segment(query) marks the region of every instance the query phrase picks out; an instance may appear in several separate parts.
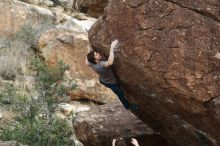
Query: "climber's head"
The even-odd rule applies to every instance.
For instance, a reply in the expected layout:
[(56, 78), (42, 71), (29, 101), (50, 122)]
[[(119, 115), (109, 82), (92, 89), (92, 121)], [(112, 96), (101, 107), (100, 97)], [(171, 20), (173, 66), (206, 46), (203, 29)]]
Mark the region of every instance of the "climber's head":
[(124, 139), (122, 138), (118, 138), (115, 144), (117, 146), (127, 146), (127, 145)]
[(95, 64), (99, 62), (102, 58), (102, 56), (99, 52), (93, 51), (92, 51), (87, 54), (87, 58), (89, 62)]

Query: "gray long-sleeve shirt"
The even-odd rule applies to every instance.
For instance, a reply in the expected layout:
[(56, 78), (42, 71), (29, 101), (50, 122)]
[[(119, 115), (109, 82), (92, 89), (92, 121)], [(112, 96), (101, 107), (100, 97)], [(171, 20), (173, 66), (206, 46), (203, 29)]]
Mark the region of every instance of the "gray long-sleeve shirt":
[(115, 76), (111, 67), (105, 67), (104, 65), (106, 61), (100, 61), (99, 63), (95, 64), (89, 63), (91, 64), (89, 64), (92, 69), (99, 74), (99, 79), (102, 83), (109, 84), (116, 84), (117, 82), (117, 80)]

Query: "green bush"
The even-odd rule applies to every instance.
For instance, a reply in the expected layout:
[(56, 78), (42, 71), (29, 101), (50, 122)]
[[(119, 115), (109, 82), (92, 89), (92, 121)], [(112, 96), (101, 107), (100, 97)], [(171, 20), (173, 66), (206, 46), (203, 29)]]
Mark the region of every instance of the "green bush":
[(53, 116), (56, 109), (58, 105), (66, 95), (68, 88), (63, 86), (60, 84), (63, 80), (64, 73), (69, 67), (62, 62), (58, 62), (58, 67), (50, 67), (43, 63), (38, 58), (32, 62), (31, 66), (36, 72), (36, 76), (35, 89), (38, 93), (37, 96), (29, 96), (32, 94), (23, 94), (17, 89), (11, 85), (6, 86), (6, 89), (0, 93), (0, 104), (9, 104), (13, 110), (16, 116), (14, 121), (4, 128), (0, 133), (0, 139), (5, 140), (15, 140), (21, 143), (26, 144), (33, 146), (63, 146), (74, 145), (70, 137), (73, 133), (72, 128), (68, 126), (65, 120), (58, 119)]
[(51, 123), (47, 123), (48, 121), (42, 119), (35, 121), (32, 125), (29, 121), (25, 121), (28, 119), (21, 119), (20, 124), (17, 124), (6, 128), (2, 131), (0, 135), (2, 140), (15, 140), (19, 142), (24, 144), (28, 144), (31, 146), (66, 146), (72, 144), (73, 146), (73, 142), (71, 142), (70, 137), (72, 135), (72, 131), (70, 127), (68, 126), (67, 125), (65, 120), (57, 119), (53, 119)]

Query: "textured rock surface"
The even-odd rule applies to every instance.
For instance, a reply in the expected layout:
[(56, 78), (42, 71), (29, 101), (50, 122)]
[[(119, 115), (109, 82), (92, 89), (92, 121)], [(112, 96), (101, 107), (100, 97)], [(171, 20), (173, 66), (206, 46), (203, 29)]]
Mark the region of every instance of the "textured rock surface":
[(150, 128), (140, 120), (127, 110), (125, 110), (119, 102), (112, 103), (101, 106), (94, 108), (87, 112), (83, 112), (79, 113), (73, 122), (74, 127), (76, 135), (81, 142), (86, 146), (111, 146), (112, 140), (113, 138), (117, 138), (122, 137), (125, 139), (126, 143), (130, 143), (131, 136), (138, 139), (140, 146), (145, 146), (146, 144), (149, 146), (161, 146), (161, 145), (165, 146), (169, 145), (163, 139)]
[(16, 34), (20, 30), (25, 27), (31, 26), (35, 32), (37, 37), (38, 32), (40, 32), (48, 28), (52, 27), (54, 20), (54, 16), (52, 12), (48, 10), (38, 7), (27, 4), (14, 0), (9, 0), (7, 1), (0, 1), (0, 14), (1, 20), (0, 18), (1, 23), (0, 28), (1, 40), (4, 38), (8, 38)]
[(28, 61), (34, 54), (33, 50), (30, 49), (35, 43), (42, 32), (49, 28), (54, 27), (54, 16), (52, 12), (48, 10), (38, 7), (34, 6), (14, 0), (1, 0), (0, 3), (0, 49), (1, 53), (0, 54), (0, 73), (2, 77), (5, 75), (4, 79), (11, 79), (18, 74), (25, 73), (27, 68), (26, 65)]
[(138, 117), (147, 123), (155, 130), (161, 133), (161, 135), (174, 145), (179, 145), (183, 146), (188, 145), (196, 146), (201, 145), (220, 145), (220, 110), (219, 106), (220, 96), (220, 15), (220, 1), (214, 0), (207, 2), (203, 1), (183, 0), (138, 0), (134, 1), (130, 0), (111, 0), (108, 4), (104, 16), (98, 20), (89, 33), (89, 37), (92, 45), (107, 54), (109, 45), (112, 40), (116, 38), (120, 40), (119, 52), (117, 52), (114, 67), (117, 75), (120, 79), (123, 87), (126, 91), (127, 97), (141, 106), (140, 111), (135, 113)]
[[(87, 32), (88, 30), (95, 21), (95, 19), (89, 18), (87, 19), (89, 20), (80, 21), (67, 15), (61, 13), (55, 12), (53, 12), (47, 9), (32, 5), (28, 4), (15, 0), (9, 0), (7, 1), (0, 1), (0, 36), (1, 34), (0, 42), (0, 46), (3, 47), (9, 42), (13, 41), (14, 40), (20, 40), (19, 44), (16, 47), (21, 44), (32, 45), (34, 45), (29, 43), (35, 41), (37, 41), (40, 35), (47, 30), (53, 28), (63, 28), (76, 31), (79, 32)], [(33, 40), (29, 42), (25, 42), (25, 40), (29, 40)]]
[(70, 11), (71, 11), (74, 3), (74, 0), (58, 0), (57, 3), (64, 7), (65, 10)]
[(39, 53), (45, 60), (48, 64), (53, 65), (59, 60), (63, 60), (65, 64), (69, 64), (70, 68), (68, 76), (74, 81), (76, 82), (78, 89), (70, 92), (72, 99), (91, 99), (98, 102), (103, 103), (107, 103), (115, 99), (115, 95), (108, 89), (103, 86), (99, 83), (97, 74), (89, 67), (85, 64), (85, 60), (87, 52), (88, 38), (87, 33), (72, 31), (64, 29), (51, 29), (44, 33), (40, 38), (37, 46)]
[(75, 9), (88, 14), (91, 16), (96, 17), (96, 18), (103, 14), (105, 6), (107, 5), (108, 0), (76, 0), (75, 3)]
[[(114, 99), (115, 97), (113, 93), (106, 89), (98, 83), (97, 76), (89, 67), (84, 65), (85, 59), (85, 55), (87, 52), (87, 46), (88, 42), (87, 31), (96, 20), (97, 19), (92, 18), (88, 18), (88, 20), (80, 21), (69, 16), (61, 13), (53, 12), (47, 9), (14, 0), (9, 0), (7, 1), (0, 1), (0, 36), (0, 48), (11, 48), (13, 43), (14, 50), (19, 50), (19, 57), (12, 53), (13, 59), (20, 58), (25, 59), (30, 56), (34, 56), (34, 52), (30, 49), (31, 45), (40, 49), (38, 51), (42, 53), (41, 55), (46, 59), (46, 61), (52, 64), (57, 61), (62, 59), (65, 63), (70, 65), (70, 76), (77, 81), (77, 84), (80, 89), (70, 94), (74, 98), (87, 98), (95, 100), (99, 102), (107, 102)], [(0, 70), (1, 72), (2, 64), (7, 64), (8, 60), (4, 58), (7, 54), (0, 54), (0, 63), (1, 67)], [(13, 62), (21, 62), (20, 60), (16, 60)], [(38, 46), (36, 46), (36, 42), (38, 42)], [(6, 63), (2, 63), (4, 59)]]
[(40, 6), (45, 7), (52, 10), (61, 12), (69, 14), (74, 16), (74, 13), (79, 12), (88, 14), (89, 16), (96, 17), (96, 18), (103, 14), (105, 6), (107, 5), (108, 0), (19, 0), (27, 3)]

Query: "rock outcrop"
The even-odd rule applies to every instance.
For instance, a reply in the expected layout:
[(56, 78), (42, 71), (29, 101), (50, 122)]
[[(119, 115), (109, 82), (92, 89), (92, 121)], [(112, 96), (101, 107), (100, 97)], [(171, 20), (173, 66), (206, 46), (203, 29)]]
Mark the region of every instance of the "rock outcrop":
[(69, 80), (72, 80), (77, 85), (77, 89), (70, 92), (69, 93), (72, 99), (90, 99), (97, 102), (102, 103), (107, 103), (111, 101), (115, 100), (115, 96), (113, 92), (103, 86), (99, 83), (97, 74), (89, 67), (85, 64), (85, 60), (87, 52), (88, 41), (88, 37), (86, 32), (81, 32), (73, 31), (66, 29), (50, 29), (43, 34), (40, 38), (38, 42), (37, 48), (38, 50), (38, 54), (44, 58), (46, 63), (50, 65), (56, 65), (57, 61), (63, 60), (64, 63), (69, 65), (70, 69), (68, 75)]
[(89, 37), (92, 44), (97, 50), (102, 51), (107, 55), (109, 46), (111, 41), (117, 38), (120, 43), (114, 64), (114, 68), (117, 75), (120, 79), (122, 86), (125, 90), (129, 100), (139, 104), (140, 108), (135, 114), (146, 123), (165, 138), (173, 145), (177, 145), (184, 146), (189, 145), (193, 146), (204, 145), (215, 146), (220, 145), (220, 110), (219, 106), (220, 96), (220, 7), (220, 0), (209, 1), (175, 0), (110, 0), (106, 8), (104, 16), (97, 21), (89, 33)]
[(89, 111), (79, 113), (73, 121), (73, 125), (75, 130), (76, 135), (81, 142), (86, 146), (112, 146), (112, 139), (122, 137), (129, 146), (132, 137), (136, 137), (139, 142), (140, 146), (148, 145), (149, 146), (168, 146), (168, 143), (162, 139), (160, 135), (156, 133), (150, 128), (140, 120), (136, 117), (129, 111), (124, 109), (122, 105), (118, 102), (115, 102), (93, 108)]
[(88, 39), (87, 32), (96, 19), (90, 18), (81, 21), (64, 14), (56, 12), (53, 12), (47, 9), (25, 3), (15, 0), (10, 0), (8, 1), (0, 1), (0, 36), (1, 34), (0, 43), (0, 48), (4, 48), (5, 52), (1, 51), (4, 49), (0, 49), (0, 75), (5, 74), (5, 68), (9, 74), (10, 73), (18, 74), (20, 67), (27, 69), (29, 67), (24, 67), (28, 63), (28, 59), (34, 56), (34, 51), (29, 48), (34, 47), (47, 62), (48, 63), (52, 64), (60, 60), (62, 60), (70, 66), (70, 71), (69, 76), (77, 83), (78, 89), (70, 93), (71, 97), (75, 99), (85, 98), (94, 100), (98, 102), (105, 103), (115, 99), (115, 95), (111, 91), (106, 89), (98, 83), (98, 77), (89, 67), (85, 65), (85, 58), (87, 51)]
[(97, 20), (92, 18), (87, 18), (87, 20), (80, 21), (65, 14), (60, 13), (56, 12), (53, 12), (47, 9), (25, 3), (15, 0), (9, 0), (7, 1), (0, 1), (0, 18), (1, 16), (0, 23), (1, 21), (0, 28), (0, 36), (1, 34), (0, 43), (1, 48), (3, 46), (9, 42), (20, 39), (20, 43), (26, 44), (35, 43), (42, 34), (44, 32), (52, 28), (62, 28), (79, 32), (87, 32), (90, 28), (92, 24)]
[(87, 15), (98, 18), (99, 16), (103, 14), (105, 6), (107, 5), (108, 0), (19, 0), (30, 4), (36, 5), (47, 8), (52, 10), (57, 11), (64, 13), (66, 13), (70, 15), (75, 16), (76, 11), (77, 12), (84, 13)]
[(100, 16), (104, 13), (104, 9), (106, 6), (108, 2), (108, 0), (76, 0), (75, 3), (74, 8), (75, 6), (75, 9), (81, 12), (86, 13), (91, 16), (94, 17), (98, 18)]

